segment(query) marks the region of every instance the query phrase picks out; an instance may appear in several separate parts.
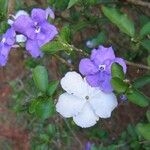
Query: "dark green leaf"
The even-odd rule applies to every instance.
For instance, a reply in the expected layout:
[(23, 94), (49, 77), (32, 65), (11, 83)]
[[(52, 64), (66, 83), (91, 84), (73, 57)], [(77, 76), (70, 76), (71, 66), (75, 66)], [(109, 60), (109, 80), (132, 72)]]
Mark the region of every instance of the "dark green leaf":
[(60, 36), (63, 41), (69, 43), (70, 43), (71, 39), (71, 31), (69, 27), (70, 26), (65, 26), (61, 29), (60, 34)]
[(150, 122), (150, 110), (147, 110), (146, 115), (148, 121)]
[(48, 86), (47, 92), (49, 96), (52, 96), (56, 90), (59, 83), (59, 81), (57, 80), (55, 81), (51, 81)]
[(68, 4), (67, 10), (68, 9), (70, 8), (78, 2), (78, 0), (70, 0)]
[(138, 131), (146, 140), (150, 140), (150, 123), (145, 124), (139, 123), (138, 123), (136, 127)]
[(150, 40), (148, 39), (144, 40), (143, 39), (142, 43), (141, 43), (144, 48), (150, 51)]
[(51, 54), (54, 54), (59, 51), (64, 49), (64, 46), (58, 41), (54, 41), (46, 44), (41, 48), (43, 52), (47, 52)]
[(123, 93), (126, 92), (127, 88), (128, 88), (128, 84), (122, 81), (120, 78), (115, 77), (111, 79), (111, 83), (114, 90), (119, 93)]
[(113, 77), (117, 77), (121, 79), (124, 79), (125, 75), (124, 74), (123, 69), (121, 65), (117, 63), (113, 63), (111, 67), (112, 78)]
[(148, 23), (144, 25), (140, 31), (140, 37), (142, 37), (142, 38), (146, 35), (150, 34), (150, 22), (148, 22)]
[(109, 20), (113, 23), (123, 32), (132, 37), (134, 37), (135, 31), (134, 24), (132, 20), (130, 20), (126, 14), (121, 14), (117, 9), (113, 8), (111, 8), (103, 6), (102, 9), (103, 12), (106, 17), (108, 17)]
[(2, 21), (0, 24), (0, 34), (4, 34), (9, 27), (8, 23), (6, 21)]
[(130, 92), (129, 90), (127, 94), (126, 92), (126, 95), (129, 101), (141, 107), (145, 107), (148, 106), (150, 101), (149, 98), (142, 94), (141, 92), (134, 88), (132, 88), (131, 90), (130, 88)]
[(48, 74), (46, 68), (43, 66), (37, 66), (37, 67), (33, 69), (33, 73), (32, 76), (33, 74), (33, 79), (35, 84), (37, 88), (43, 92), (47, 92), (46, 91), (48, 87)]
[(144, 86), (145, 85), (150, 83), (150, 75), (145, 75), (137, 79), (133, 82), (133, 86), (136, 88), (140, 88)]

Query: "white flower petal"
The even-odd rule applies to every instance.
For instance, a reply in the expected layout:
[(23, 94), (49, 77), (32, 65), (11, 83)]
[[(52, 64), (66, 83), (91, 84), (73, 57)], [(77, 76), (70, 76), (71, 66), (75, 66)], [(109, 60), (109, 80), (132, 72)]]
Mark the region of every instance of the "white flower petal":
[(15, 18), (16, 20), (19, 16), (24, 15), (29, 16), (29, 15), (26, 11), (22, 10), (20, 10), (15, 14)]
[(7, 22), (11, 27), (14, 22), (13, 20), (9, 19), (8, 18)]
[(105, 93), (101, 91), (97, 94), (91, 99), (89, 101), (92, 107), (97, 115), (102, 118), (109, 118), (111, 115), (111, 113), (118, 104), (116, 96), (112, 93)]
[(18, 35), (16, 35), (16, 41), (17, 43), (21, 43), (26, 42), (27, 39), (24, 35), (20, 34)]
[(83, 99), (81, 99), (73, 95), (66, 93), (65, 93), (61, 95), (60, 96), (58, 100), (58, 103), (56, 105), (56, 111), (58, 112), (64, 117), (68, 118), (78, 114), (81, 110), (82, 109), (84, 104), (86, 101)]
[(61, 84), (62, 88), (70, 94), (73, 94), (80, 97), (85, 98), (87, 95), (87, 86), (81, 76), (81, 75), (76, 72), (68, 72), (61, 80)]
[(73, 117), (74, 122), (79, 126), (83, 128), (87, 128), (92, 126), (96, 124), (96, 123), (99, 119), (100, 118), (96, 115), (95, 115), (90, 106), (87, 102), (86, 103), (81, 112), (77, 115)]

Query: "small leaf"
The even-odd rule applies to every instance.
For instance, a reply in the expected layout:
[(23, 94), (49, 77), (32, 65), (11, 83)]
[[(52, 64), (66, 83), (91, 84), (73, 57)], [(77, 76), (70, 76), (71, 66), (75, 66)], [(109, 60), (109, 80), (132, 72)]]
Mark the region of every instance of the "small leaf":
[(71, 39), (71, 31), (69, 27), (70, 26), (65, 26), (61, 29), (60, 34), (60, 36), (63, 41), (69, 43), (70, 43)]
[(35, 108), (35, 113), (37, 116), (38, 117), (42, 119), (46, 119), (50, 117), (54, 114), (54, 102), (53, 104), (52, 99), (45, 99), (47, 100), (43, 99), (42, 100), (38, 100), (38, 102)]
[(128, 84), (122, 81), (120, 78), (115, 77), (111, 79), (111, 82), (113, 89), (119, 93), (122, 93), (126, 92), (127, 88), (128, 88)]
[(148, 106), (150, 101), (149, 98), (142, 94), (141, 92), (134, 88), (131, 88), (133, 89), (129, 89), (131, 90), (127, 92), (126, 95), (129, 101), (141, 107), (145, 107)]
[(47, 92), (49, 96), (52, 96), (56, 90), (59, 83), (59, 81), (57, 80), (55, 81), (51, 81), (49, 85), (48, 86)]
[(46, 92), (48, 85), (48, 74), (46, 68), (43, 66), (37, 66), (37, 67), (33, 69), (33, 74), (32, 72), (34, 82), (37, 88), (43, 92)]
[(124, 79), (125, 75), (124, 74), (123, 69), (121, 65), (117, 63), (113, 63), (111, 67), (111, 69), (112, 77), (116, 77), (122, 79)]
[(70, 0), (68, 4), (67, 10), (68, 9), (70, 8), (78, 2), (78, 0)]
[(58, 41), (55, 41), (48, 43), (43, 46), (41, 47), (43, 48), (41, 48), (43, 52), (47, 52), (51, 54), (54, 54), (59, 51), (64, 49), (64, 46)]
[(150, 34), (150, 22), (149, 22), (145, 24), (140, 31), (140, 37), (142, 37), (142, 38), (147, 35)]
[(150, 51), (150, 40), (148, 39), (144, 40), (143, 39), (142, 43), (141, 43), (144, 48)]
[(136, 127), (137, 131), (147, 140), (150, 140), (150, 123), (145, 124), (141, 123), (138, 123)]
[(150, 122), (150, 110), (147, 110), (146, 115), (148, 122)]
[(150, 75), (145, 75), (139, 78), (134, 81), (133, 86), (136, 88), (140, 88), (144, 86), (145, 85), (150, 83)]
[(126, 14), (121, 14), (117, 9), (113, 8), (111, 8), (103, 6), (102, 9), (103, 12), (106, 17), (108, 17), (109, 20), (113, 23), (123, 32), (132, 37), (134, 37), (135, 31), (134, 24), (132, 20), (130, 20)]

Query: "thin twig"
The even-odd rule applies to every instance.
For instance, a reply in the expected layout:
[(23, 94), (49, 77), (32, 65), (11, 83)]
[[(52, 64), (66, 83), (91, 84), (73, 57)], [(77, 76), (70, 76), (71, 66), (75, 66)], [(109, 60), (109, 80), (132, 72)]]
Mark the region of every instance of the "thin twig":
[(7, 17), (9, 17), (9, 15), (14, 13), (16, 0), (8, 0), (7, 14)]
[(150, 10), (150, 3), (148, 2), (147, 2), (140, 0), (126, 0), (127, 2), (137, 5), (149, 8)]

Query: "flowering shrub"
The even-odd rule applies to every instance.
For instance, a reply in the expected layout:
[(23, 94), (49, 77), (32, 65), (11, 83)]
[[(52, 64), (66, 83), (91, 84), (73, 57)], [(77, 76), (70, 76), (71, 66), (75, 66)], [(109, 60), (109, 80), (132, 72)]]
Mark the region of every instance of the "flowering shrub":
[[(150, 27), (150, 21), (144, 21), (144, 25), (138, 30), (136, 30), (133, 20), (125, 13), (119, 11), (120, 6), (115, 3), (111, 5), (114, 1), (110, 0), (110, 6), (107, 6), (107, 2), (95, 0), (86, 0), (80, 1), (76, 0), (58, 1), (49, 0), (46, 4), (48, 8), (34, 8), (30, 11), (21, 10), (12, 14), (7, 15), (12, 17), (8, 19), (1, 19), (0, 30), (1, 30), (0, 55), (0, 67), (7, 67), (9, 56), (11, 49), (21, 49), (27, 50), (27, 54), (32, 55), (28, 57), (26, 65), (29, 70), (29, 74), (33, 74), (31, 79), (30, 75), (25, 81), (27, 85), (22, 88), (25, 94), (14, 103), (15, 111), (20, 113), (20, 110), (24, 110), (30, 123), (30, 116), (38, 124), (42, 125), (40, 136), (40, 141), (44, 141), (45, 145), (34, 149), (49, 149), (49, 143), (55, 149), (60, 149), (55, 141), (61, 135), (55, 135), (55, 131), (66, 129), (61, 126), (62, 117), (70, 131), (70, 125), (74, 128), (93, 128), (97, 129), (95, 125), (101, 118), (102, 122), (107, 118), (113, 117), (112, 115), (121, 104), (132, 103), (140, 107), (148, 107), (150, 102), (149, 98), (138, 89), (150, 82), (150, 77), (149, 72), (142, 77), (133, 81), (129, 77), (130, 71), (127, 67), (131, 66), (150, 71), (149, 63), (149, 56), (146, 58), (144, 51), (149, 55), (150, 43), (149, 39)], [(150, 123), (139, 123), (130, 130), (137, 132), (135, 136), (131, 136), (131, 141), (138, 142), (133, 146), (132, 144), (131, 148), (140, 149), (141, 145), (136, 144), (142, 140), (138, 138), (139, 134), (143, 139), (150, 140)], [(87, 141), (86, 148), (95, 150), (104, 148), (103, 144), (99, 147)], [(54, 65), (51, 69), (46, 62), (52, 61), (56, 59), (61, 63), (59, 67)], [(142, 56), (148, 61), (148, 65), (138, 64), (130, 62), (138, 60), (143, 63)], [(113, 31), (109, 30), (109, 25), (113, 26), (118, 33), (115, 41)], [(78, 40), (80, 36), (79, 33), (83, 36), (83, 31), (86, 37), (85, 42)], [(96, 36), (87, 37), (93, 32), (87, 29), (92, 29), (92, 25), (94, 27)], [(109, 146), (115, 149), (122, 147), (117, 140), (118, 145)], [(52, 74), (58, 74), (57, 80), (52, 80)], [(147, 110), (147, 120), (150, 121), (150, 114)], [(71, 129), (72, 134), (77, 140), (81, 144), (79, 140)], [(29, 100), (22, 104), (23, 100), (26, 96)], [(29, 86), (29, 91), (26, 93), (26, 86)], [(95, 8), (97, 4), (98, 6), (98, 13)], [(52, 138), (54, 143), (48, 141)], [(120, 49), (120, 45), (123, 45), (123, 49)], [(15, 90), (15, 82), (12, 84)], [(56, 17), (53, 10), (56, 10)], [(61, 93), (63, 89), (66, 93)], [(143, 49), (140, 53), (139, 49)], [(34, 129), (34, 125), (30, 128)], [(2, 2), (3, 6), (6, 3)], [(48, 127), (45, 129), (45, 124)], [(120, 4), (122, 2), (116, 1)], [(59, 81), (61, 86), (59, 88)], [(120, 102), (119, 97), (122, 99)], [(15, 53), (19, 52), (16, 50)], [(19, 94), (15, 91), (13, 92)], [(128, 137), (129, 135), (124, 136)]]

